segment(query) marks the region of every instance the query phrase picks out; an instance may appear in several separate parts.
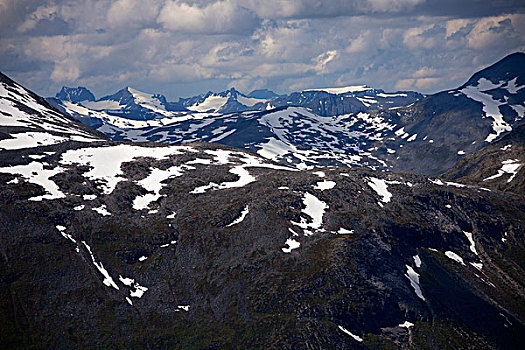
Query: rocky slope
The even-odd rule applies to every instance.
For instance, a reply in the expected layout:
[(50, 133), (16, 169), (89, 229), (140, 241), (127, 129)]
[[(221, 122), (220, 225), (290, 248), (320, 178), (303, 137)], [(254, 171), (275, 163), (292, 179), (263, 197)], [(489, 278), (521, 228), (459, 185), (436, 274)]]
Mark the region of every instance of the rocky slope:
[[(450, 170), (443, 176), (452, 181), (459, 181), (463, 183), (481, 185), (485, 187), (502, 191), (511, 191), (518, 194), (525, 194), (525, 176), (523, 175), (525, 162), (525, 125), (521, 125), (496, 142), (472, 154), (467, 156), (460, 161)], [(518, 175), (521, 171), (522, 175)]]
[[(3, 77), (0, 131), (11, 147), (0, 152), (0, 325), (0, 340), (4, 348), (164, 348), (227, 349), (234, 348), (303, 349), (318, 348), (363, 349), (394, 348), (519, 349), (525, 340), (524, 268), (525, 200), (522, 193), (504, 192), (415, 174), (375, 172), (369, 169), (331, 168), (303, 171), (274, 163), (253, 153), (216, 144), (200, 143), (170, 146), (153, 143), (122, 143), (103, 140), (99, 134), (48, 108), (42, 100)], [(46, 136), (40, 145), (20, 142), (20, 132), (55, 135), (60, 127), (60, 140)], [(518, 172), (513, 180), (523, 184), (523, 172)]]

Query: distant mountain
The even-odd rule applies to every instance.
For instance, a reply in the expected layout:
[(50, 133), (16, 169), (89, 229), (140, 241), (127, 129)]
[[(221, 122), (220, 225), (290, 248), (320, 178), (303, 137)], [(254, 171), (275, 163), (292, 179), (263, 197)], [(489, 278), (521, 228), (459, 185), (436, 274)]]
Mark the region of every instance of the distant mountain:
[(274, 92), (267, 89), (257, 89), (259, 90), (254, 90), (247, 95), (247, 97), (259, 99), (264, 99), (268, 100), (276, 98), (280, 96)]
[(229, 113), (255, 110), (262, 111), (282, 107), (305, 107), (322, 116), (331, 116), (375, 109), (400, 107), (414, 102), (425, 97), (417, 92), (406, 92), (386, 93), (382, 90), (370, 88), (365, 86), (351, 86), (349, 87), (305, 90), (301, 92), (294, 92), (288, 95), (278, 95), (268, 90), (256, 90), (247, 95), (242, 94), (233, 88), (220, 93), (209, 92), (206, 94), (180, 100), (178, 101), (191, 111), (202, 112)]
[(84, 101), (95, 101), (95, 97), (91, 91), (84, 87), (72, 88), (63, 86), (60, 92), (56, 94), (56, 98), (63, 101), (68, 101), (76, 103)]
[[(453, 182), (445, 177), (344, 168), (330, 168), (302, 171), (275, 163), (256, 154), (218, 144), (202, 143), (169, 146), (157, 143), (134, 144), (110, 141), (98, 132), (57, 111), (39, 97), (0, 74), (0, 343), (3, 349), (113, 349), (522, 349), (525, 342), (525, 297), (523, 257), (525, 253), (525, 196), (509, 187), (501, 191), (495, 181), (523, 184), (525, 174), (519, 167), (513, 176), (506, 171), (498, 177), (502, 160), (523, 158), (523, 152), (513, 150), (523, 137), (518, 126), (499, 140), (485, 142), (491, 149), (472, 154), (464, 169), (487, 166), (486, 175), (465, 171), (458, 179), (472, 184)], [(202, 123), (217, 123), (210, 133), (225, 139), (233, 126), (248, 128), (237, 136), (264, 142), (264, 153), (295, 157), (304, 163), (317, 158), (314, 149), (331, 148), (336, 159), (344, 142), (371, 141), (394, 137), (407, 141), (415, 135), (400, 132), (399, 120), (382, 120), (367, 113), (324, 118), (300, 106), (267, 111), (244, 112), (219, 116), (197, 112), (175, 123), (176, 116), (140, 121), (109, 115), (120, 122), (149, 123), (171, 120), (174, 124), (155, 137), (167, 137), (178, 128), (188, 137), (204, 131)], [(290, 151), (281, 141), (293, 136), (295, 140), (306, 138), (310, 143)], [(119, 105), (127, 103), (125, 93), (118, 99)], [(492, 159), (485, 156), (493, 152), (504, 154)], [(482, 137), (493, 132), (490, 122)], [(483, 120), (479, 114), (471, 123)]]
[[(93, 99), (81, 100), (76, 102), (70, 99), (62, 99), (58, 97), (61, 93), (57, 94), (57, 98), (52, 98), (48, 99), (49, 103), (62, 112), (87, 122), (88, 125), (95, 126), (99, 125), (103, 122), (95, 120), (105, 115), (118, 116), (133, 120), (149, 120), (157, 118), (174, 116), (181, 112), (188, 110), (176, 102), (168, 102), (164, 96), (159, 94), (148, 94), (129, 87), (120, 90), (114, 94), (103, 97), (97, 100)], [(63, 88), (62, 91), (68, 88)]]
[(128, 87), (112, 95), (106, 96), (98, 100), (73, 98), (69, 96), (82, 93), (77, 89), (63, 88), (56, 98), (48, 98), (50, 103), (62, 112), (81, 119), (95, 127), (100, 126), (101, 122), (93, 119), (101, 114), (93, 112), (100, 112), (135, 120), (147, 120), (178, 115), (182, 112), (207, 113), (217, 113), (222, 114), (249, 111), (263, 111), (283, 107), (305, 107), (322, 116), (330, 116), (383, 108), (396, 108), (422, 99), (424, 95), (414, 92), (406, 92), (386, 93), (382, 90), (374, 89), (362, 86), (353, 87), (324, 89), (315, 89), (292, 93), (288, 95), (279, 95), (267, 89), (255, 90), (246, 95), (233, 88), (219, 93), (211, 92), (187, 98), (180, 98), (178, 102), (168, 102), (163, 95), (144, 93)]
[(209, 92), (205, 94), (188, 98), (180, 98), (178, 102), (191, 111), (198, 112), (205, 112), (226, 113), (242, 111), (251, 109), (254, 110), (264, 109), (267, 99), (265, 99), (250, 97), (241, 93), (234, 88), (230, 88), (232, 89), (218, 93)]
[(371, 110), (396, 108), (410, 104), (422, 99), (424, 96), (419, 93), (410, 91), (390, 93), (385, 93), (383, 90), (370, 88), (365, 85), (336, 88), (314, 89), (306, 90), (277, 98), (271, 101), (271, 105), (275, 107), (294, 106), (301, 106), (309, 109), (320, 116), (332, 116), (359, 112)]

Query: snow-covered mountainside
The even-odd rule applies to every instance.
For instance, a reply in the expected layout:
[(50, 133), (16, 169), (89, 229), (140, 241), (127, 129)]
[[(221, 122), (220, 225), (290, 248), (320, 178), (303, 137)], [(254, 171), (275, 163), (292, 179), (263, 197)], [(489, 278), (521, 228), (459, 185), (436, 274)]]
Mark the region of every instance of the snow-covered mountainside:
[(396, 124), (392, 121), (369, 118), (367, 113), (334, 117), (321, 117), (302, 107), (289, 107), (262, 112), (245, 112), (222, 115), (201, 113), (175, 118), (150, 121), (146, 127), (144, 123), (136, 123), (132, 126), (124, 128), (106, 124), (98, 129), (114, 140), (123, 141), (152, 141), (173, 144), (196, 142), (214, 142), (249, 150), (270, 159), (301, 169), (308, 169), (321, 166), (345, 166), (368, 167), (375, 169), (387, 169), (388, 165), (368, 151), (368, 146), (375, 141), (388, 137), (395, 137)]
[(232, 88), (233, 89), (218, 93), (209, 92), (205, 94), (193, 97), (179, 99), (179, 102), (190, 111), (199, 112), (210, 112), (225, 113), (236, 112), (250, 109), (257, 110), (264, 109), (268, 100), (265, 98), (256, 98), (247, 96)]
[[(347, 168), (327, 168), (307, 171), (277, 164), (254, 153), (217, 144), (199, 143), (170, 146), (156, 143), (138, 144), (100, 140), (98, 133), (47, 107), (42, 99), (3, 77), (0, 99), (0, 135), (17, 139), (18, 133), (38, 133), (65, 138), (59, 142), (25, 143), (10, 141), (10, 149), (0, 149), (0, 315), (1, 323), (0, 342), (5, 349), (25, 347), (44, 349), (89, 348), (175, 348), (223, 349), (238, 348), (320, 349), (437, 348), (520, 349), (525, 341), (525, 308), (522, 257), (525, 252), (524, 194), (487, 188), (484, 179), (461, 183), (438, 177)], [(340, 147), (329, 132), (342, 137), (362, 137), (348, 134), (334, 117), (329, 124), (317, 122), (322, 118), (301, 108), (288, 108), (255, 116), (248, 133), (263, 125), (274, 130), (267, 140), (280, 153), (276, 137), (296, 128), (315, 131), (320, 145)], [(386, 121), (376, 120), (376, 133), (398, 132), (398, 138), (410, 139)], [(375, 137), (364, 128), (374, 122), (349, 119), (348, 123), (361, 123), (365, 139)], [(524, 172), (518, 170), (511, 181), (523, 183)], [(249, 113), (231, 115), (250, 121)]]
[(334, 116), (343, 114), (356, 113), (364, 111), (393, 108), (404, 106), (420, 100), (425, 96), (419, 93), (410, 91), (404, 91), (391, 93), (387, 93), (383, 90), (371, 88), (364, 85), (352, 86), (336, 88), (310, 89), (277, 98), (271, 101), (272, 106), (276, 107), (291, 106), (304, 106), (320, 116)]
[(69, 141), (90, 142), (102, 141), (107, 139), (105, 135), (95, 131), (74, 119), (55, 110), (42, 98), (20, 86), (4, 75), (0, 73), (0, 150), (17, 152), (21, 149), (28, 149), (33, 147), (54, 145)]

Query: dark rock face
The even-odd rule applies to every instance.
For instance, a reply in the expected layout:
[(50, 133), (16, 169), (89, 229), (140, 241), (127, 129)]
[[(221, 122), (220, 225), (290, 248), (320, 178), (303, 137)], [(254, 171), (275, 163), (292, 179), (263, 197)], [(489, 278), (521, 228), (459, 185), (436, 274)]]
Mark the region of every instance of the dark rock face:
[[(7, 137), (0, 141), (0, 252), (0, 342), (4, 348), (151, 348), (390, 349), (394, 348), (435, 349), (520, 349), (525, 340), (524, 268), (525, 200), (522, 192), (488, 190), (475, 181), (463, 184), (427, 176), (405, 173), (376, 172), (368, 169), (331, 168), (303, 171), (283, 166), (243, 150), (207, 143), (167, 146), (154, 143), (121, 143), (97, 139), (97, 131), (75, 140), (79, 123), (55, 111), (48, 111), (32, 94), (4, 78), (1, 85), (8, 93), (0, 98), (1, 108), (17, 101), (17, 115), (6, 115), (2, 108), (0, 132)], [(41, 132), (41, 144), (26, 143), (20, 134)], [(508, 136), (523, 143), (523, 133), (515, 132)], [(523, 172), (518, 172), (512, 181), (523, 184)], [(4, 126), (15, 121), (26, 126)]]

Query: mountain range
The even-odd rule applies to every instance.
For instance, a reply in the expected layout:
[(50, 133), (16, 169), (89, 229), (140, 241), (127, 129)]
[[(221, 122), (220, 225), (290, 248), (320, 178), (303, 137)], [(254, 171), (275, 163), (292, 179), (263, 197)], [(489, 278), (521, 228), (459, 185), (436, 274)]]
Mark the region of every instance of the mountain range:
[(364, 85), (339, 88), (319, 89), (311, 89), (286, 95), (279, 95), (267, 89), (255, 90), (248, 94), (244, 94), (233, 88), (219, 93), (211, 92), (188, 98), (179, 98), (179, 102), (168, 102), (164, 95), (145, 93), (129, 87), (123, 89), (112, 95), (105, 96), (97, 101), (93, 94), (85, 87), (70, 88), (64, 86), (54, 98), (48, 98), (48, 102), (61, 111), (74, 117), (83, 118), (101, 116), (100, 112), (136, 120), (148, 120), (182, 114), (169, 112), (216, 113), (224, 114), (233, 112), (252, 111), (263, 111), (281, 107), (296, 106), (306, 107), (323, 116), (329, 116), (372, 109), (403, 106), (423, 98), (422, 94), (410, 91), (391, 93), (386, 93), (382, 90), (370, 88)]
[[(267, 108), (261, 111), (249, 111), (226, 113), (175, 113), (149, 120), (137, 120), (102, 112), (92, 111), (78, 105), (66, 104), (69, 114), (102, 131), (112, 139), (120, 141), (151, 141), (172, 144), (201, 141), (219, 143), (248, 150), (278, 162), (302, 169), (324, 166), (343, 166), (366, 167), (379, 170), (410, 171), (434, 175), (442, 173), (449, 169), (466, 154), (472, 153), (523, 122), (525, 93), (523, 78), (525, 63), (525, 54), (516, 53), (477, 73), (462, 86), (419, 99), (419, 95), (401, 94), (387, 94), (364, 86), (297, 93), (275, 99), (267, 104), (283, 105), (279, 101), (287, 100), (284, 106)], [(340, 103), (351, 105), (372, 94), (376, 100), (381, 96), (408, 95), (398, 100), (409, 105), (334, 115), (327, 115), (308, 107), (309, 103), (321, 106), (319, 96), (339, 99)], [(214, 95), (210, 93), (199, 98), (203, 101), (210, 101)], [(185, 105), (197, 103), (196, 98), (182, 101)], [(234, 89), (224, 95), (240, 96)], [(298, 101), (287, 106), (290, 100)], [(392, 101), (382, 101), (380, 106)]]
[[(87, 91), (62, 89), (68, 110), (86, 108), (89, 117), (100, 121), (95, 131), (4, 75), (0, 75), (0, 320), (2, 348), (64, 349), (69, 348), (326, 349), (521, 349), (525, 340), (525, 270), (524, 123), (524, 54), (514, 54), (475, 74), (463, 86), (425, 97), (406, 106), (326, 116), (306, 106), (282, 106), (268, 109), (227, 113), (177, 111), (159, 95), (143, 95), (130, 88), (113, 98), (88, 101), (106, 107), (96, 110), (84, 105)], [(165, 116), (136, 120), (131, 109), (111, 114), (117, 105), (133, 105)]]

